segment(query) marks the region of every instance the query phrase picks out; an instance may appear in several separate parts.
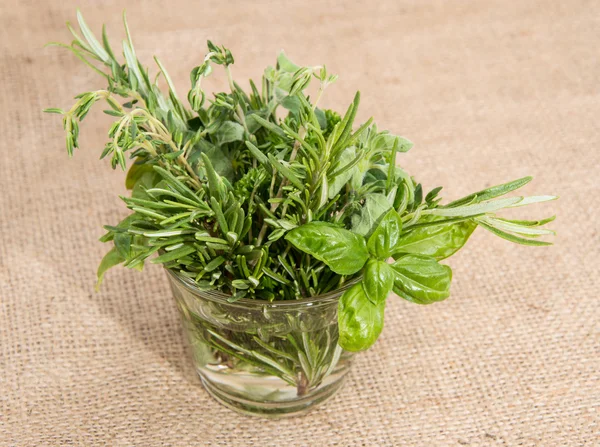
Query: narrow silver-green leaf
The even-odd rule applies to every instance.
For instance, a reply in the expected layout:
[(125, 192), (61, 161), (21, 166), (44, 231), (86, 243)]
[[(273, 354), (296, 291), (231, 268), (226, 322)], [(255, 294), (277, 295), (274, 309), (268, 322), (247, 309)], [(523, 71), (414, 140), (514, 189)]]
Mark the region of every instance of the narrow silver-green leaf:
[(488, 224), (482, 221), (478, 221), (478, 224), (483, 228), (500, 237), (512, 242), (523, 245), (534, 246), (547, 246), (552, 245), (552, 243), (544, 241), (529, 239), (525, 238), (503, 231)]
[(528, 176), (503, 184), (494, 186), (468, 195), (462, 198), (445, 205), (444, 208), (450, 208), (459, 206), (470, 203), (477, 203), (489, 200), (506, 194), (520, 188), (531, 181), (532, 177)]
[(108, 54), (96, 38), (93, 33), (89, 28), (86, 23), (82, 15), (78, 9), (77, 12), (77, 17), (80, 28), (89, 45), (94, 51), (99, 58), (104, 62), (108, 63), (111, 60)]
[(513, 206), (523, 201), (523, 197), (510, 197), (481, 203), (477, 203), (470, 205), (451, 207), (453, 208), (439, 208), (429, 209), (422, 212), (423, 215), (429, 215), (449, 217), (465, 217), (495, 211)]

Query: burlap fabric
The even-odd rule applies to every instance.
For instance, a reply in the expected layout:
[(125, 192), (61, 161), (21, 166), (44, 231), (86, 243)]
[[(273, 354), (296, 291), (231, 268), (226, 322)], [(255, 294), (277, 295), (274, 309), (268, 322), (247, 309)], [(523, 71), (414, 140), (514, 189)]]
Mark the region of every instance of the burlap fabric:
[[(593, 446), (599, 444), (600, 362), (598, 256), (600, 112), (600, 4), (596, 1), (447, 1), (311, 2), (49, 2), (4, 0), (0, 6), (0, 161), (0, 446), (188, 446), (461, 446)], [(236, 78), (258, 77), (282, 47), (301, 63), (324, 63), (341, 78), (324, 96), (324, 105), (344, 109), (357, 89), (362, 90), (361, 120), (373, 114), (381, 125), (416, 141), (414, 150), (400, 159), (429, 189), (445, 184), (444, 197), (451, 199), (480, 188), (530, 174), (536, 178), (525, 192), (560, 194), (560, 201), (524, 211), (531, 217), (558, 214), (556, 246), (547, 249), (516, 246), (478, 230), (466, 248), (450, 261), (455, 276), (452, 299), (432, 306), (421, 307), (390, 297), (384, 334), (373, 349), (359, 357), (343, 390), (332, 400), (306, 417), (272, 422), (240, 416), (215, 403), (202, 388), (188, 360), (176, 312), (162, 270), (152, 265), (142, 274), (123, 269), (111, 271), (100, 294), (93, 291), (95, 269), (106, 247), (97, 241), (104, 223), (116, 223), (126, 210), (116, 195), (124, 192), (123, 175), (98, 160), (109, 118), (96, 111), (86, 119), (80, 149), (73, 160), (67, 160), (59, 117), (40, 113), (45, 106), (70, 106), (73, 94), (104, 86), (101, 80), (66, 51), (41, 48), (46, 41), (70, 39), (63, 22), (74, 19), (77, 3), (95, 30), (105, 21), (116, 45), (123, 36), (119, 14), (126, 6), (139, 57), (150, 64), (153, 53), (159, 56), (183, 93), (188, 90), (188, 72), (203, 56), (207, 37), (231, 47), (236, 57)], [(223, 81), (211, 80), (210, 88), (225, 88)]]

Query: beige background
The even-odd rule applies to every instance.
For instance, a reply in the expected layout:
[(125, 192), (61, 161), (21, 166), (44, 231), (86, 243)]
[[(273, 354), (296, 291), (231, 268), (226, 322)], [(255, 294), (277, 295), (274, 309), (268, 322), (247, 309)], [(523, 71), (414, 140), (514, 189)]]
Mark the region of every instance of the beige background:
[[(119, 14), (126, 5), (139, 57), (149, 65), (153, 54), (159, 55), (182, 92), (188, 91), (188, 71), (202, 59), (207, 37), (232, 49), (236, 58), (234, 73), (238, 79), (257, 78), (282, 47), (299, 63), (325, 64), (341, 78), (324, 96), (324, 105), (344, 110), (356, 89), (362, 90), (361, 121), (374, 114), (379, 124), (414, 140), (416, 147), (400, 161), (430, 189), (442, 184), (447, 199), (529, 174), (536, 176), (525, 193), (561, 195), (560, 201), (523, 211), (531, 217), (558, 213), (556, 246), (549, 248), (518, 247), (478, 230), (466, 248), (450, 261), (455, 275), (452, 299), (425, 308), (390, 297), (383, 336), (372, 350), (360, 356), (345, 387), (337, 397), (308, 416), (292, 420), (266, 421), (239, 416), (216, 404), (202, 388), (187, 359), (175, 310), (161, 269), (153, 265), (143, 274), (122, 269), (111, 271), (100, 294), (93, 291), (95, 269), (106, 247), (97, 241), (104, 223), (115, 223), (126, 212), (116, 193), (124, 193), (123, 174), (98, 161), (109, 119), (98, 111), (84, 122), (82, 148), (73, 160), (67, 160), (59, 117), (41, 115), (42, 107), (71, 105), (73, 94), (104, 86), (102, 80), (65, 51), (41, 46), (51, 40), (69, 40), (64, 21), (75, 20), (76, 2), (0, 1), (0, 229), (0, 446), (116, 445), (299, 446), (594, 446), (600, 443), (599, 235), (600, 101), (600, 2), (547, 0), (316, 2), (202, 1), (78, 2), (95, 31), (106, 21), (115, 46), (123, 37)], [(216, 77), (209, 87), (225, 86)]]

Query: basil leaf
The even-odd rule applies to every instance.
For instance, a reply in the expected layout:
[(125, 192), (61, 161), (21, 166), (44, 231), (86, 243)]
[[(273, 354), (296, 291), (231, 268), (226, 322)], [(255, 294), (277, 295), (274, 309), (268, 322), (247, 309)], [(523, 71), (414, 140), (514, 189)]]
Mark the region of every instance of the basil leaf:
[(287, 233), (285, 238), (297, 248), (324, 262), (334, 272), (341, 275), (350, 275), (359, 271), (364, 265), (368, 258), (368, 254), (364, 238), (345, 229), (322, 222), (312, 222), (296, 228)]
[(408, 253), (425, 255), (430, 256), (438, 260), (444, 259), (452, 255), (465, 245), (466, 242), (477, 226), (475, 222), (469, 220), (443, 225), (429, 226), (413, 229), (401, 235), (394, 249), (394, 253)]
[(126, 176), (126, 187), (128, 190), (132, 190), (138, 182), (142, 176), (146, 173), (154, 173), (152, 165), (148, 163), (141, 163), (137, 161), (131, 165)]
[(384, 261), (372, 259), (368, 259), (363, 275), (363, 285), (366, 296), (373, 304), (379, 304), (385, 301), (393, 287), (395, 276), (394, 270)]
[(398, 242), (401, 235), (402, 223), (401, 217), (394, 209), (390, 209), (384, 216), (368, 240), (367, 247), (371, 255), (383, 260), (390, 257)]
[(395, 277), (393, 291), (401, 297), (409, 301), (419, 304), (429, 304), (434, 302), (443, 300), (449, 296), (452, 273), (451, 269), (447, 266), (438, 263), (434, 258), (428, 256), (408, 254), (402, 257), (390, 266), (395, 272)]
[(367, 298), (362, 284), (358, 283), (346, 291), (340, 299), (338, 306), (338, 317), (339, 337), (338, 342), (341, 347), (346, 350), (355, 352), (365, 350), (372, 346), (383, 329), (383, 325), (385, 302), (375, 305)]

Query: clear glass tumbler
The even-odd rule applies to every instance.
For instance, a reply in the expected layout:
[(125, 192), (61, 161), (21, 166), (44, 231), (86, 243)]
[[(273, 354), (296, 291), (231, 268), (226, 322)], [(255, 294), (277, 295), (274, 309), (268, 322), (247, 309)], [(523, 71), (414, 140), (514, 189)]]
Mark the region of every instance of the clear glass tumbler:
[(268, 301), (241, 299), (235, 302), (227, 302), (228, 296), (219, 292), (201, 290), (189, 279), (167, 270), (172, 290), (181, 315), (185, 334), (191, 348), (195, 367), (205, 387), (214, 398), (228, 407), (241, 412), (266, 416), (284, 416), (305, 412), (332, 396), (341, 386), (351, 364), (352, 353), (345, 351), (338, 345), (337, 310), (338, 300), (345, 288), (326, 295), (295, 301)]

